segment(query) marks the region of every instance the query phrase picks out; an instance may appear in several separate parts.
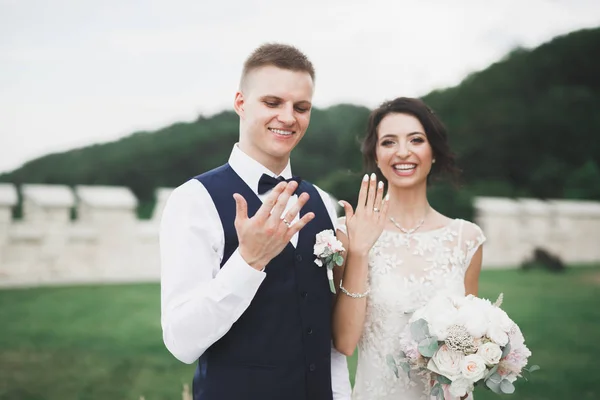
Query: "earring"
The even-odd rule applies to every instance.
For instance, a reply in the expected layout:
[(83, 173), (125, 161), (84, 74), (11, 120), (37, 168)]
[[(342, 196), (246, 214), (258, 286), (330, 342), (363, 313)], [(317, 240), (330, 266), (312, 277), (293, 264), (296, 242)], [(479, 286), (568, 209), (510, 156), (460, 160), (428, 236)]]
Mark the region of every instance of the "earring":
[(432, 161), (432, 163), (435, 163), (436, 161), (435, 157)]

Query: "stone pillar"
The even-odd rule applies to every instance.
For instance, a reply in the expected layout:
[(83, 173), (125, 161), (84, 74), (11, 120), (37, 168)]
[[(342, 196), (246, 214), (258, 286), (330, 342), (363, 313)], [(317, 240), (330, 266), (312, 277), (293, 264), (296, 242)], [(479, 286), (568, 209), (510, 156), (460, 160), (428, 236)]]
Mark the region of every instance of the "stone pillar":
[(139, 243), (138, 237), (137, 200), (131, 191), (125, 187), (103, 186), (76, 186), (75, 190), (78, 201), (78, 225), (85, 226), (92, 229), (96, 232), (96, 239), (90, 273), (94, 280), (109, 281), (120, 281), (129, 280), (135, 275), (134, 271), (141, 266), (136, 265), (136, 255)]
[(10, 274), (9, 267), (7, 260), (9, 230), (12, 228), (12, 209), (17, 204), (18, 198), (16, 189), (14, 185), (6, 183), (0, 183), (0, 282), (8, 279)]
[[(71, 226), (71, 211), (75, 204), (75, 200), (72, 190), (66, 185), (26, 184), (22, 186), (23, 202), (23, 221), (19, 231), (20, 240), (24, 242), (21, 248), (24, 272), (28, 280), (36, 278), (41, 283), (63, 282), (68, 279), (69, 264), (68, 259), (69, 253), (68, 248), (69, 230)], [(24, 251), (25, 247), (31, 247), (33, 258)]]

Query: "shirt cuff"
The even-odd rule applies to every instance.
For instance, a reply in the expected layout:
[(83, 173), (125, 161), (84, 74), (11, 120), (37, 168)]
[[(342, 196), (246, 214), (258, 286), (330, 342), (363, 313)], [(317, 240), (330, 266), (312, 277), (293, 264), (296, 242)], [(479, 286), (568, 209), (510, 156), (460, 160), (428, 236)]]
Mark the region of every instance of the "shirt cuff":
[(241, 256), (237, 248), (216, 275), (215, 279), (225, 286), (229, 288), (229, 292), (238, 294), (243, 298), (246, 293), (249, 297), (253, 297), (266, 276), (265, 272), (256, 270), (246, 263), (246, 262)]

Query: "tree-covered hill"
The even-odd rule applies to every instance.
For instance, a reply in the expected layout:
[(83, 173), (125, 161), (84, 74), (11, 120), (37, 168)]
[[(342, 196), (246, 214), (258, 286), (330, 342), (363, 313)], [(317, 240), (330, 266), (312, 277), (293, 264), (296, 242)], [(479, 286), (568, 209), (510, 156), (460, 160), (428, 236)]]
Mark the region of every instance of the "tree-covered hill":
[[(531, 50), (517, 49), (486, 69), (471, 75), (456, 87), (435, 91), (422, 97), (447, 125), (453, 148), (458, 154), (465, 184), (457, 193), (442, 185), (432, 189), (433, 202), (447, 212), (463, 216), (467, 211), (459, 205), (466, 204), (471, 194), (486, 195), (583, 198), (600, 199), (600, 77), (600, 58), (594, 56), (600, 48), (600, 28), (578, 31), (562, 36)], [(233, 112), (228, 111), (209, 117), (199, 117), (196, 121), (179, 123), (151, 132), (139, 132), (114, 142), (89, 146), (32, 160), (19, 169), (0, 176), (0, 180), (18, 183), (44, 183), (124, 185), (130, 187), (143, 202), (151, 203), (155, 187), (174, 187), (192, 176), (222, 164), (238, 136), (238, 118)], [(308, 132), (292, 157), (294, 172), (316, 183), (340, 198), (354, 199), (362, 171), (359, 140), (364, 133), (369, 109), (360, 106), (341, 104), (330, 108), (314, 110)]]

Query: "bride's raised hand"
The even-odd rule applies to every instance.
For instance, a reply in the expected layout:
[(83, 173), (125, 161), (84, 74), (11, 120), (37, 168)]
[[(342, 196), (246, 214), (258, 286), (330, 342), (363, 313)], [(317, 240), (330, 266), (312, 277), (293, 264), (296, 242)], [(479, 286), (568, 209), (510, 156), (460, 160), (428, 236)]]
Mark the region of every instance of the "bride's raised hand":
[(372, 174), (370, 178), (365, 174), (361, 184), (356, 210), (354, 211), (349, 203), (343, 200), (338, 203), (344, 208), (346, 216), (346, 223), (348, 238), (348, 251), (354, 253), (366, 255), (375, 243), (381, 234), (384, 228), (387, 216), (388, 204), (388, 197), (383, 198), (383, 182), (377, 183), (376, 175)]

